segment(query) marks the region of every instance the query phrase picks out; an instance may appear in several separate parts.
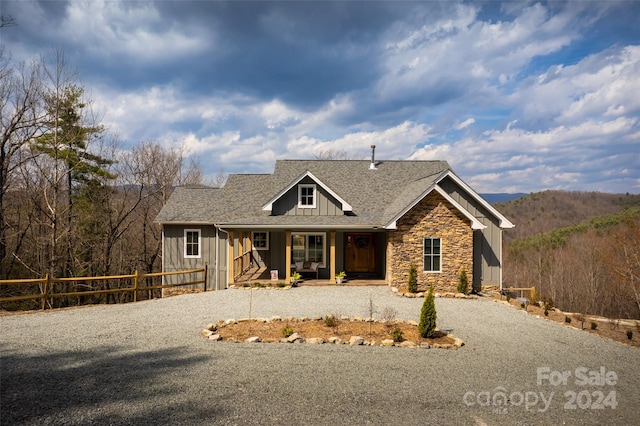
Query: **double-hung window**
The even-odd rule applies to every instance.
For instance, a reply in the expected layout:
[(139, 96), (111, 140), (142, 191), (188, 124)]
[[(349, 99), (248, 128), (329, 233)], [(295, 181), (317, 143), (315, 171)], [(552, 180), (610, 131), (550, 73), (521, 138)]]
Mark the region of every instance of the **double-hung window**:
[(423, 270), (426, 272), (441, 272), (441, 259), (442, 255), (441, 244), (441, 238), (423, 238)]
[(298, 187), (298, 208), (316, 208), (316, 193), (317, 193), (315, 184), (299, 184)]
[(292, 243), (291, 247), (292, 255), (292, 262), (315, 262), (324, 267), (325, 259), (325, 234), (296, 233), (292, 235)]
[(253, 247), (257, 250), (269, 250), (269, 232), (252, 232), (252, 241)]
[(201, 234), (200, 229), (184, 229), (184, 258), (201, 258)]

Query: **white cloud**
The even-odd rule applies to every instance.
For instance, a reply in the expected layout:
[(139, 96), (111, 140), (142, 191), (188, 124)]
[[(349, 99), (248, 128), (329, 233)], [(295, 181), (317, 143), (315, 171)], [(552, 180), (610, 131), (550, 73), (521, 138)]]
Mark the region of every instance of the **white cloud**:
[[(447, 159), (455, 171), (462, 176), (476, 189), (483, 192), (499, 192), (503, 191), (528, 192), (546, 188), (607, 190), (612, 191), (623, 182), (627, 187), (639, 189), (640, 155), (636, 140), (628, 141), (627, 135), (640, 123), (640, 119), (620, 117), (609, 121), (587, 121), (574, 126), (561, 126), (542, 131), (532, 131), (511, 127), (487, 132), (477, 137), (469, 137), (457, 142), (439, 145), (431, 144), (415, 152), (410, 158), (426, 160)], [(627, 166), (635, 163), (635, 171), (630, 173)], [(595, 179), (598, 183), (589, 182)]]
[(556, 15), (551, 15), (545, 7), (539, 4), (524, 8), (513, 21), (486, 22), (477, 20), (477, 7), (473, 4), (459, 4), (450, 16), (409, 32), (393, 29), (386, 34), (386, 52), (382, 59), (385, 73), (378, 83), (378, 89), (382, 99), (395, 99), (424, 91), (426, 95), (450, 87), (460, 89), (460, 94), (452, 93), (439, 95), (445, 99), (464, 96), (468, 99), (474, 96), (473, 92), (486, 92), (489, 86), (508, 82), (537, 56), (556, 52), (578, 37), (578, 32), (571, 28), (578, 12), (570, 8)]
[(173, 60), (200, 52), (210, 43), (211, 35), (207, 37), (193, 28), (176, 28), (169, 26), (151, 2), (123, 2), (99, 0), (73, 1), (68, 4), (65, 19), (58, 28), (63, 38), (76, 45), (83, 45), (92, 55), (124, 57), (134, 62), (143, 62), (147, 65)]
[(459, 130), (463, 129), (475, 123), (475, 119), (473, 118), (469, 118), (467, 119), (461, 123), (455, 126), (456, 129)]
[(576, 124), (584, 120), (603, 116), (612, 118), (626, 116), (638, 116), (640, 112), (640, 80), (637, 73), (640, 68), (640, 46), (629, 46), (622, 48), (610, 49), (590, 56), (571, 66), (554, 66), (541, 76), (533, 77), (524, 83), (511, 97), (511, 101), (521, 113), (524, 122), (533, 123), (551, 120), (558, 124)]

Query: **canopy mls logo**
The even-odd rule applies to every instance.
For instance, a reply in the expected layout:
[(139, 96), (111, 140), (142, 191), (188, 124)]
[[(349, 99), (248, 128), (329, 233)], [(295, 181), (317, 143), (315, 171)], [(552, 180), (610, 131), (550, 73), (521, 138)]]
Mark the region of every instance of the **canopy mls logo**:
[[(572, 370), (553, 370), (549, 367), (537, 367), (536, 372), (536, 385), (540, 386), (557, 388), (561, 387), (564, 391), (561, 398), (556, 398), (563, 402), (562, 408), (566, 410), (595, 410), (616, 409), (618, 404), (616, 390), (611, 388), (619, 382), (617, 373), (602, 366), (598, 370), (580, 366)], [(550, 408), (556, 395), (556, 391), (549, 392), (529, 390), (524, 391), (516, 390), (510, 392), (503, 386), (499, 386), (490, 391), (483, 391), (477, 392), (469, 391), (464, 394), (463, 401), (468, 407), (489, 407), (494, 414), (508, 414), (508, 407), (522, 407), (528, 412), (535, 412), (544, 413)]]
[[(585, 367), (579, 367), (575, 369), (573, 373), (575, 378), (574, 385), (579, 386), (616, 386), (618, 378), (616, 371), (607, 371), (605, 367), (601, 366), (599, 370), (590, 370)], [(553, 371), (548, 367), (537, 367), (537, 385), (542, 385), (547, 383), (553, 386), (568, 385), (569, 378), (572, 376), (572, 372), (568, 370), (560, 371)]]

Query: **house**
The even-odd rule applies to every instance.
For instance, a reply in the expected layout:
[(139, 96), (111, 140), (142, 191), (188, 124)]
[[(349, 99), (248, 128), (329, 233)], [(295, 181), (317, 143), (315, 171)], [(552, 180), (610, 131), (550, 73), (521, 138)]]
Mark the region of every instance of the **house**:
[(274, 272), (280, 281), (287, 281), (296, 268), (316, 272), (318, 279), (333, 282), (337, 272), (346, 271), (348, 278), (366, 277), (395, 285), (406, 284), (410, 265), (418, 267), (418, 285), (424, 288), (431, 284), (438, 290), (455, 291), (460, 272), (464, 267), (475, 290), (485, 286), (502, 286), (502, 230), (515, 226), (457, 176), (445, 161), (376, 161), (372, 160), (277, 160), (273, 174), (231, 174), (223, 188), (181, 187), (176, 189), (155, 220), (163, 227), (163, 271), (200, 268), (208, 263), (208, 288), (223, 289), (237, 281), (251, 266)]

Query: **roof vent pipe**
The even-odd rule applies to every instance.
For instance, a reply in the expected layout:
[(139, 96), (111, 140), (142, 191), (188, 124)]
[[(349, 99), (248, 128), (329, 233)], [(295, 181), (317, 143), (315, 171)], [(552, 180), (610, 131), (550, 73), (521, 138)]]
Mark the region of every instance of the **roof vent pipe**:
[(375, 145), (371, 145), (372, 152), (371, 157), (370, 169), (373, 170), (377, 169), (375, 161)]

